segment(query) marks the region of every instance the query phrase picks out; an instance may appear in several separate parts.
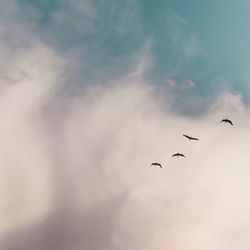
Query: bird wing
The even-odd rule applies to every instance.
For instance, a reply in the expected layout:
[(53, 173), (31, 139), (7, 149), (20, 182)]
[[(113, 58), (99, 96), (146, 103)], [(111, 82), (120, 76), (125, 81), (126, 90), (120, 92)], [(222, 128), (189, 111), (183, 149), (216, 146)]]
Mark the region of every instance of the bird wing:
[(162, 165), (156, 162), (153, 163), (149, 166), (158, 166), (162, 168)]
[(192, 138), (192, 140), (200, 140), (197, 138)]
[(200, 140), (198, 138), (192, 137), (184, 134), (182, 135), (191, 140)]
[(231, 120), (228, 119), (224, 119), (220, 122), (223, 122), (231, 124), (233, 127), (233, 124)]
[(178, 153), (178, 157), (179, 156), (185, 157), (185, 155), (181, 153)]
[(191, 137), (187, 135), (183, 134), (183, 136), (189, 139), (191, 139)]

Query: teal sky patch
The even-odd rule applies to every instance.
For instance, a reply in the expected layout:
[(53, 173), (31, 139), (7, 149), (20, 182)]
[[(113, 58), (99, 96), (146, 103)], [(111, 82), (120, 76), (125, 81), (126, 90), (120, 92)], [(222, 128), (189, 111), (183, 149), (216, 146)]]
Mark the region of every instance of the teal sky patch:
[[(249, 28), (250, 22), (249, 11), (250, 3), (246, 1), (204, 1), (192, 0), (187, 2), (181, 1), (157, 1), (158, 5), (150, 1), (140, 1), (141, 11), (145, 28), (145, 32), (155, 40), (154, 53), (156, 60), (156, 65), (153, 71), (156, 75), (168, 75), (179, 83), (189, 79), (197, 84), (197, 93), (202, 94), (209, 94), (212, 92), (227, 88), (247, 94), (249, 87), (249, 73), (248, 69), (250, 65), (250, 35)], [(185, 53), (185, 46), (189, 53)]]
[(172, 0), (159, 0), (155, 1), (147, 0), (109, 1), (91, 0), (74, 0), (70, 1), (62, 0), (51, 1), (43, 0), (25, 0), (19, 2), (24, 8), (28, 7), (33, 9), (36, 14), (31, 17), (38, 24), (41, 37), (54, 45), (57, 49), (66, 53), (74, 53), (78, 61), (88, 62), (83, 64), (79, 71), (91, 82), (98, 82), (101, 78), (105, 81), (122, 75), (129, 71), (136, 61), (137, 56), (141, 53), (146, 43), (150, 40), (150, 55), (153, 61), (153, 66), (146, 75), (149, 80), (166, 88), (170, 88), (172, 92), (180, 96), (210, 96), (225, 90), (233, 91), (242, 93), (247, 101), (249, 97), (250, 75), (249, 71), (250, 63), (250, 3), (245, 0), (212, 0), (208, 1), (192, 0), (188, 1)]

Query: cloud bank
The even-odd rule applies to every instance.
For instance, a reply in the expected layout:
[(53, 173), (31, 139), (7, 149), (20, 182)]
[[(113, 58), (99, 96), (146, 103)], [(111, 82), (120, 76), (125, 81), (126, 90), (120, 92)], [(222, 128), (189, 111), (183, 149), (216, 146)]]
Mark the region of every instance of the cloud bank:
[[(1, 125), (0, 189), (1, 197), (1, 248), (22, 250), (37, 249), (63, 249), (67, 250), (86, 249), (174, 249), (234, 249), (238, 247), (248, 250), (249, 210), (248, 191), (249, 187), (248, 148), (250, 140), (247, 135), (250, 121), (248, 117), (249, 108), (244, 106), (240, 96), (224, 92), (203, 116), (192, 118), (178, 115), (171, 110), (171, 95), (161, 95), (156, 87), (143, 79), (143, 62), (131, 74), (105, 85), (90, 87), (76, 97), (61, 96), (60, 91), (66, 78), (64, 72), (68, 63), (43, 44), (35, 44), (31, 49), (19, 49), (14, 55), (3, 48), (13, 68), (25, 73), (25, 77), (14, 85), (2, 78), (0, 105)], [(218, 122), (225, 116), (230, 116), (235, 123), (235, 127), (224, 126)], [(195, 143), (186, 141), (182, 136), (183, 132), (199, 137), (201, 142)], [(179, 151), (185, 153), (187, 159), (172, 159), (170, 155)], [(152, 161), (159, 161), (164, 165), (163, 169), (149, 168)], [(15, 79), (15, 72), (8, 76)]]

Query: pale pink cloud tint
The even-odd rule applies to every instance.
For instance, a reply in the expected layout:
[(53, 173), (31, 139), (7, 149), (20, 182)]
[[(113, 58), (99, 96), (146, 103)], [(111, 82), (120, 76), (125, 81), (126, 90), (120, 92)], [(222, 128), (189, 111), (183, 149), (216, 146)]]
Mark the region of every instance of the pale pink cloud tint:
[(196, 87), (195, 83), (193, 81), (189, 80), (188, 83), (190, 87)]
[(166, 79), (165, 81), (166, 81), (168, 85), (172, 88), (176, 86), (176, 82), (174, 80), (170, 79)]
[[(204, 249), (225, 250), (233, 250), (235, 245), (244, 250), (249, 248), (250, 243), (247, 231), (250, 227), (248, 194), (250, 177), (248, 151), (250, 144), (248, 133), (250, 122), (250, 109), (244, 106), (240, 96), (228, 93), (222, 94), (204, 115), (195, 119), (175, 114), (170, 108), (171, 96), (165, 96), (165, 106), (156, 98), (157, 90), (154, 85), (145, 82), (141, 73), (145, 58), (128, 76), (107, 85), (90, 86), (85, 92), (76, 96), (63, 97), (58, 94), (62, 87), (63, 74), (68, 65), (49, 48), (41, 44), (28, 49), (23, 50), (12, 58), (11, 64), (25, 71), (30, 77), (18, 84), (6, 86), (0, 97), (0, 130), (5, 132), (0, 134), (0, 192), (1, 202), (0, 219), (1, 223), (0, 240), (0, 248), (5, 250), (94, 250), (107, 249), (112, 250), (143, 249), (196, 250)], [(229, 116), (237, 125), (233, 127), (218, 123), (223, 115)], [(181, 135), (185, 133), (200, 138), (199, 142), (189, 142)], [(187, 159), (173, 159), (170, 155), (180, 151), (186, 155)], [(152, 161), (162, 162), (163, 169), (149, 168)]]
[(37, 28), (37, 26), (38, 26), (36, 22), (31, 22), (33, 21), (29, 22), (27, 21), (23, 23), (25, 25), (32, 28)]
[(195, 88), (196, 86), (194, 82), (190, 80), (189, 81), (188, 79), (187, 84), (181, 86), (181, 88), (185, 89), (190, 88)]

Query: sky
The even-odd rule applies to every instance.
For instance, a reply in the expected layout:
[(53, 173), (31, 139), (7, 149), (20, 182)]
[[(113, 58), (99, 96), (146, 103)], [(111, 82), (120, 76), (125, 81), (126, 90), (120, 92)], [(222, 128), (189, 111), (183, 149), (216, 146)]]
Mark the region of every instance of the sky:
[[(200, 86), (189, 95), (201, 96), (205, 97), (216, 94), (221, 91), (227, 90), (239, 92), (244, 95), (245, 101), (249, 100), (248, 92), (249, 88), (249, 47), (250, 37), (248, 29), (250, 23), (249, 16), (249, 2), (244, 0), (236, 1), (203, 1), (192, 0), (185, 4), (181, 1), (159, 0), (155, 3), (146, 0), (112, 1), (80, 1), (74, 0), (70, 1), (56, 0), (51, 4), (46, 1), (20, 0), (21, 7), (33, 13), (23, 18), (35, 23), (39, 28), (41, 39), (47, 34), (46, 40), (50, 41), (60, 50), (67, 52), (75, 50), (80, 61), (88, 57), (88, 64), (79, 71), (86, 70), (85, 74), (92, 82), (99, 82), (98, 76), (105, 81), (109, 80), (110, 76), (118, 77), (130, 70), (140, 51), (146, 49), (149, 56), (153, 62), (147, 76), (151, 81), (162, 86), (166, 85), (165, 79), (169, 78), (176, 81), (178, 85), (185, 85), (189, 80)], [(97, 69), (100, 74), (95, 74)]]
[[(250, 243), (249, 158), (250, 135), (249, 76), (249, 14), (250, 3), (244, 0), (197, 1), (147, 0), (57, 0), (53, 1), (41, 0), (0, 0), (0, 163), (0, 249), (13, 250), (180, 250), (222, 250), (249, 249)], [(187, 141), (183, 134), (199, 137), (200, 141)], [(230, 118), (235, 126), (219, 123), (223, 118)], [(172, 153), (183, 152), (187, 158), (172, 158)], [(150, 167), (151, 162), (160, 162), (164, 168)]]

